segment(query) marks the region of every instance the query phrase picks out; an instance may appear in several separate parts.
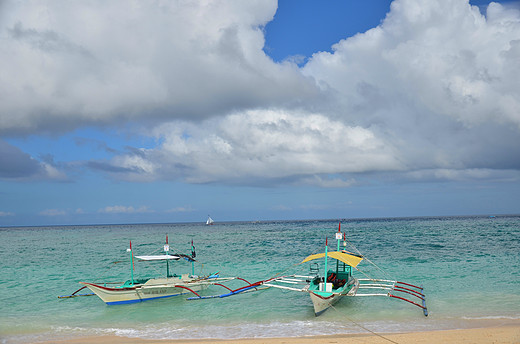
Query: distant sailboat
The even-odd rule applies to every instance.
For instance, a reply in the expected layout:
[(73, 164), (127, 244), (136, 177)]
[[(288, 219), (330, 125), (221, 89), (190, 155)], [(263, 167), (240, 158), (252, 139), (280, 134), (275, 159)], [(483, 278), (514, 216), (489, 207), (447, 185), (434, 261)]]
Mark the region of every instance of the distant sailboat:
[(208, 215), (208, 218), (206, 222), (206, 225), (212, 225), (214, 224), (214, 220)]

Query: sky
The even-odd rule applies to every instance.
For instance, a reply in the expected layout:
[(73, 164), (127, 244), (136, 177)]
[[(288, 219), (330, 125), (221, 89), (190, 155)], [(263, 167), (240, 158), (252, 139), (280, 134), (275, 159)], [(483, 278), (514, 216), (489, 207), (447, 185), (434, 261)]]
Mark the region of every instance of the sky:
[(235, 221), (520, 214), (520, 1), (414, 0), (314, 0), (114, 1), (8, 0), (0, 2), (0, 226), (136, 223), (204, 222), (209, 214), (216, 222)]

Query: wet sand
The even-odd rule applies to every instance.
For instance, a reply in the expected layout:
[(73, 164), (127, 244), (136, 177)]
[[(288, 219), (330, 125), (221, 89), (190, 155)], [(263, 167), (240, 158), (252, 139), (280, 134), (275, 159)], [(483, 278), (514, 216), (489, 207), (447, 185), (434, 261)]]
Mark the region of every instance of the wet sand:
[(313, 343), (322, 344), (328, 344), (332, 343), (341, 344), (378, 344), (389, 343), (410, 344), (423, 343), (434, 344), (438, 343), (483, 344), (487, 344), (491, 343), (500, 344), (520, 343), (520, 323), (506, 325), (473, 329), (446, 330), (392, 334), (382, 334), (378, 335), (370, 334), (357, 334), (303, 337), (271, 338), (255, 338), (233, 339), (192, 339), (170, 340), (153, 340), (112, 336), (103, 336), (76, 338), (67, 340), (51, 341), (46, 343), (77, 344), (107, 344), (111, 343), (120, 344), (163, 344), (167, 343), (178, 344), (240, 344), (309, 344)]

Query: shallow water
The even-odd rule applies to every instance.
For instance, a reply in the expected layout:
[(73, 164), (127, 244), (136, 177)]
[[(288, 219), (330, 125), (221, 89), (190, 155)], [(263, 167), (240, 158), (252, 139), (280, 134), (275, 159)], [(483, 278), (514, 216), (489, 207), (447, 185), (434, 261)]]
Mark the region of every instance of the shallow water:
[[(420, 309), (404, 302), (388, 298), (345, 298), (320, 317), (315, 317), (307, 294), (273, 289), (221, 299), (186, 301), (184, 296), (127, 305), (107, 306), (96, 296), (70, 299), (57, 299), (58, 295), (70, 294), (80, 287), (79, 281), (124, 281), (130, 277), (129, 254), (126, 250), (131, 239), (135, 255), (160, 253), (167, 233), (172, 251), (189, 254), (191, 239), (196, 244), (198, 262), (194, 272), (207, 274), (220, 271), (221, 276), (240, 276), (251, 282), (268, 278), (278, 273), (308, 273), (309, 264), (297, 265), (306, 255), (323, 251), (325, 237), (329, 237), (329, 248), (335, 249), (334, 235), (339, 221), (313, 221), (238, 223), (224, 223), (208, 226), (201, 224), (165, 224), (0, 228), (0, 299), (2, 306), (0, 317), (0, 337), (4, 343), (30, 342), (87, 335), (113, 334), (131, 337), (163, 339), (271, 337), (363, 332), (367, 329), (378, 332), (391, 332), (479, 326), (482, 321), (499, 323), (520, 318), (520, 216), (501, 216), (496, 218), (467, 217), (343, 220), (342, 227), (351, 243), (377, 266), (362, 262), (359, 266), (362, 273), (374, 277), (388, 277), (424, 286), (430, 315), (426, 319)], [(150, 277), (165, 274), (164, 262), (154, 264), (136, 263), (136, 277)], [(178, 273), (192, 271), (188, 262), (174, 262), (173, 270)], [(215, 286), (208, 289), (208, 294), (221, 294), (225, 289)], [(234, 281), (232, 287), (242, 286), (244, 282)]]

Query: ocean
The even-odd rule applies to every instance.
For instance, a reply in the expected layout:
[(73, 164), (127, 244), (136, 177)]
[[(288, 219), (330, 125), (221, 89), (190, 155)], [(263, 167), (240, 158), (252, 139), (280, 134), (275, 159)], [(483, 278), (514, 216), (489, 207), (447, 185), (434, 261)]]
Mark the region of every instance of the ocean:
[[(58, 295), (68, 295), (81, 287), (79, 281), (124, 281), (130, 278), (131, 263), (127, 249), (131, 240), (135, 256), (161, 252), (167, 234), (172, 252), (189, 254), (193, 239), (197, 255), (196, 274), (209, 274), (219, 271), (220, 276), (238, 276), (250, 282), (267, 279), (277, 274), (309, 274), (309, 264), (298, 265), (307, 255), (324, 251), (326, 236), (331, 250), (337, 246), (334, 237), (339, 220), (248, 222), (217, 223), (210, 227), (202, 223), (28, 227), (0, 228), (0, 343), (25, 343), (97, 335), (114, 335), (147, 339), (250, 338), (283, 337), (375, 332), (381, 333), (466, 328), (503, 324), (520, 319), (520, 216), (475, 216), (465, 217), (391, 218), (385, 219), (342, 219), (341, 227), (350, 242), (375, 265), (362, 261), (357, 277), (389, 278), (424, 286), (429, 314), (426, 318), (419, 308), (402, 301), (385, 297), (344, 298), (321, 316), (315, 317), (309, 295), (275, 288), (219, 299), (186, 301), (187, 295), (132, 304), (107, 306), (96, 296), (58, 299)], [(135, 263), (135, 277), (155, 277), (165, 273), (164, 262), (150, 263)], [(173, 272), (180, 273), (192, 272), (190, 262), (178, 261), (173, 264)], [(214, 285), (204, 292), (208, 295), (225, 293), (225, 289)], [(246, 284), (238, 279), (229, 285), (236, 288)]]

